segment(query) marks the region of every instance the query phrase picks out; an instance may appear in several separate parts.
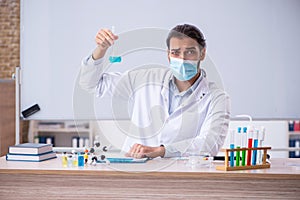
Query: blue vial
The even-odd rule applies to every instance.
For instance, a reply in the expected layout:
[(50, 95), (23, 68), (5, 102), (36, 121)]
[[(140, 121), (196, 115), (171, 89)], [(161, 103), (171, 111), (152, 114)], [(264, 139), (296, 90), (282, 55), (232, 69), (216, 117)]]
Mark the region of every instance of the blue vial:
[(78, 167), (83, 167), (84, 165), (84, 157), (82, 153), (79, 153), (78, 156)]
[(122, 62), (120, 61), (122, 60), (121, 56), (110, 56), (109, 59), (110, 63)]

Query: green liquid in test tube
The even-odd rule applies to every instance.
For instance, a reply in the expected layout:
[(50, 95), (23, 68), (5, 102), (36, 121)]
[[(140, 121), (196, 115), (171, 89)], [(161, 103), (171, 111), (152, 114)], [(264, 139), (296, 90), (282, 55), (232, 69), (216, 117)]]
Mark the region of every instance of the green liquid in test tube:
[[(237, 136), (236, 148), (238, 148), (238, 150), (241, 146), (241, 133), (242, 135), (241, 131), (241, 127), (238, 127)], [(240, 152), (239, 149), (236, 153), (236, 166), (240, 166)]]
[[(113, 44), (112, 47), (112, 54), (109, 58), (110, 63), (115, 63), (123, 61), (122, 60), (121, 56), (115, 56), (114, 53), (114, 48), (115, 44)], [(112, 33), (115, 34), (115, 28), (116, 27), (112, 26)]]
[[(242, 148), (247, 148), (247, 127), (245, 127), (243, 128), (242, 139)], [(246, 150), (242, 150), (242, 160), (241, 165), (244, 166), (246, 165)]]

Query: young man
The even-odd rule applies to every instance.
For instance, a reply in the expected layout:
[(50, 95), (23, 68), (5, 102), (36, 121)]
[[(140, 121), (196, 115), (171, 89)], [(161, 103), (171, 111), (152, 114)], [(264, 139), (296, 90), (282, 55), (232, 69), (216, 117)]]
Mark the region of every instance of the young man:
[(113, 98), (112, 102), (125, 110), (131, 120), (131, 124), (123, 150), (127, 152), (127, 156), (138, 158), (145, 157), (172, 157), (179, 156), (193, 149), (199, 152), (204, 152), (212, 155), (216, 155), (223, 144), (226, 137), (229, 120), (229, 99), (227, 95), (213, 83), (209, 82), (206, 78), (205, 73), (200, 67), (200, 63), (204, 60), (206, 52), (206, 43), (203, 35), (197, 27), (187, 24), (175, 26), (169, 33), (167, 40), (169, 67), (145, 67), (131, 70), (124, 73), (108, 73), (103, 71), (103, 58), (107, 50), (119, 37), (107, 29), (102, 29), (97, 33), (96, 38), (97, 47), (90, 56), (83, 60), (80, 83), (83, 88), (87, 90), (96, 91), (98, 96), (102, 96), (104, 93), (111, 92)]

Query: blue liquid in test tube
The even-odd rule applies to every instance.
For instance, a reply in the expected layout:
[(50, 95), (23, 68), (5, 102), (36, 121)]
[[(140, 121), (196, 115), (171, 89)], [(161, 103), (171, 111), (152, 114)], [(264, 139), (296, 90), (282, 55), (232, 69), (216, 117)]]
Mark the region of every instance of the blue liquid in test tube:
[[(115, 44), (113, 44), (112, 48), (112, 56), (109, 57), (110, 64), (111, 63), (115, 63), (123, 61), (122, 60), (121, 56), (115, 56), (113, 55), (114, 53), (114, 48)], [(115, 34), (115, 28), (113, 25), (112, 29), (112, 33)]]
[[(230, 149), (234, 149), (234, 145), (235, 147), (234, 143), (235, 131), (233, 130), (231, 130), (230, 135)], [(230, 167), (234, 167), (234, 152), (232, 152), (234, 151), (230, 152)]]
[(121, 62), (122, 58), (121, 60), (121, 56), (110, 56), (109, 59), (110, 63), (112, 63)]
[[(253, 140), (254, 139), (253, 143), (253, 147), (256, 148), (258, 147), (258, 136), (259, 132), (257, 129), (254, 134)], [(252, 165), (256, 165), (257, 155), (257, 150), (253, 150), (252, 163)]]

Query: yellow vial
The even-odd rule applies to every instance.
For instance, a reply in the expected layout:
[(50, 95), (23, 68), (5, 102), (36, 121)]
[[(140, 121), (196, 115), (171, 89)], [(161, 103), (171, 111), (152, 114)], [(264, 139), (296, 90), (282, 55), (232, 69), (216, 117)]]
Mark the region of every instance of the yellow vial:
[(66, 152), (64, 152), (62, 156), (62, 163), (63, 167), (67, 167), (68, 166), (68, 162), (66, 154)]
[(79, 166), (78, 165), (77, 153), (74, 153), (73, 156), (73, 166), (75, 167)]

